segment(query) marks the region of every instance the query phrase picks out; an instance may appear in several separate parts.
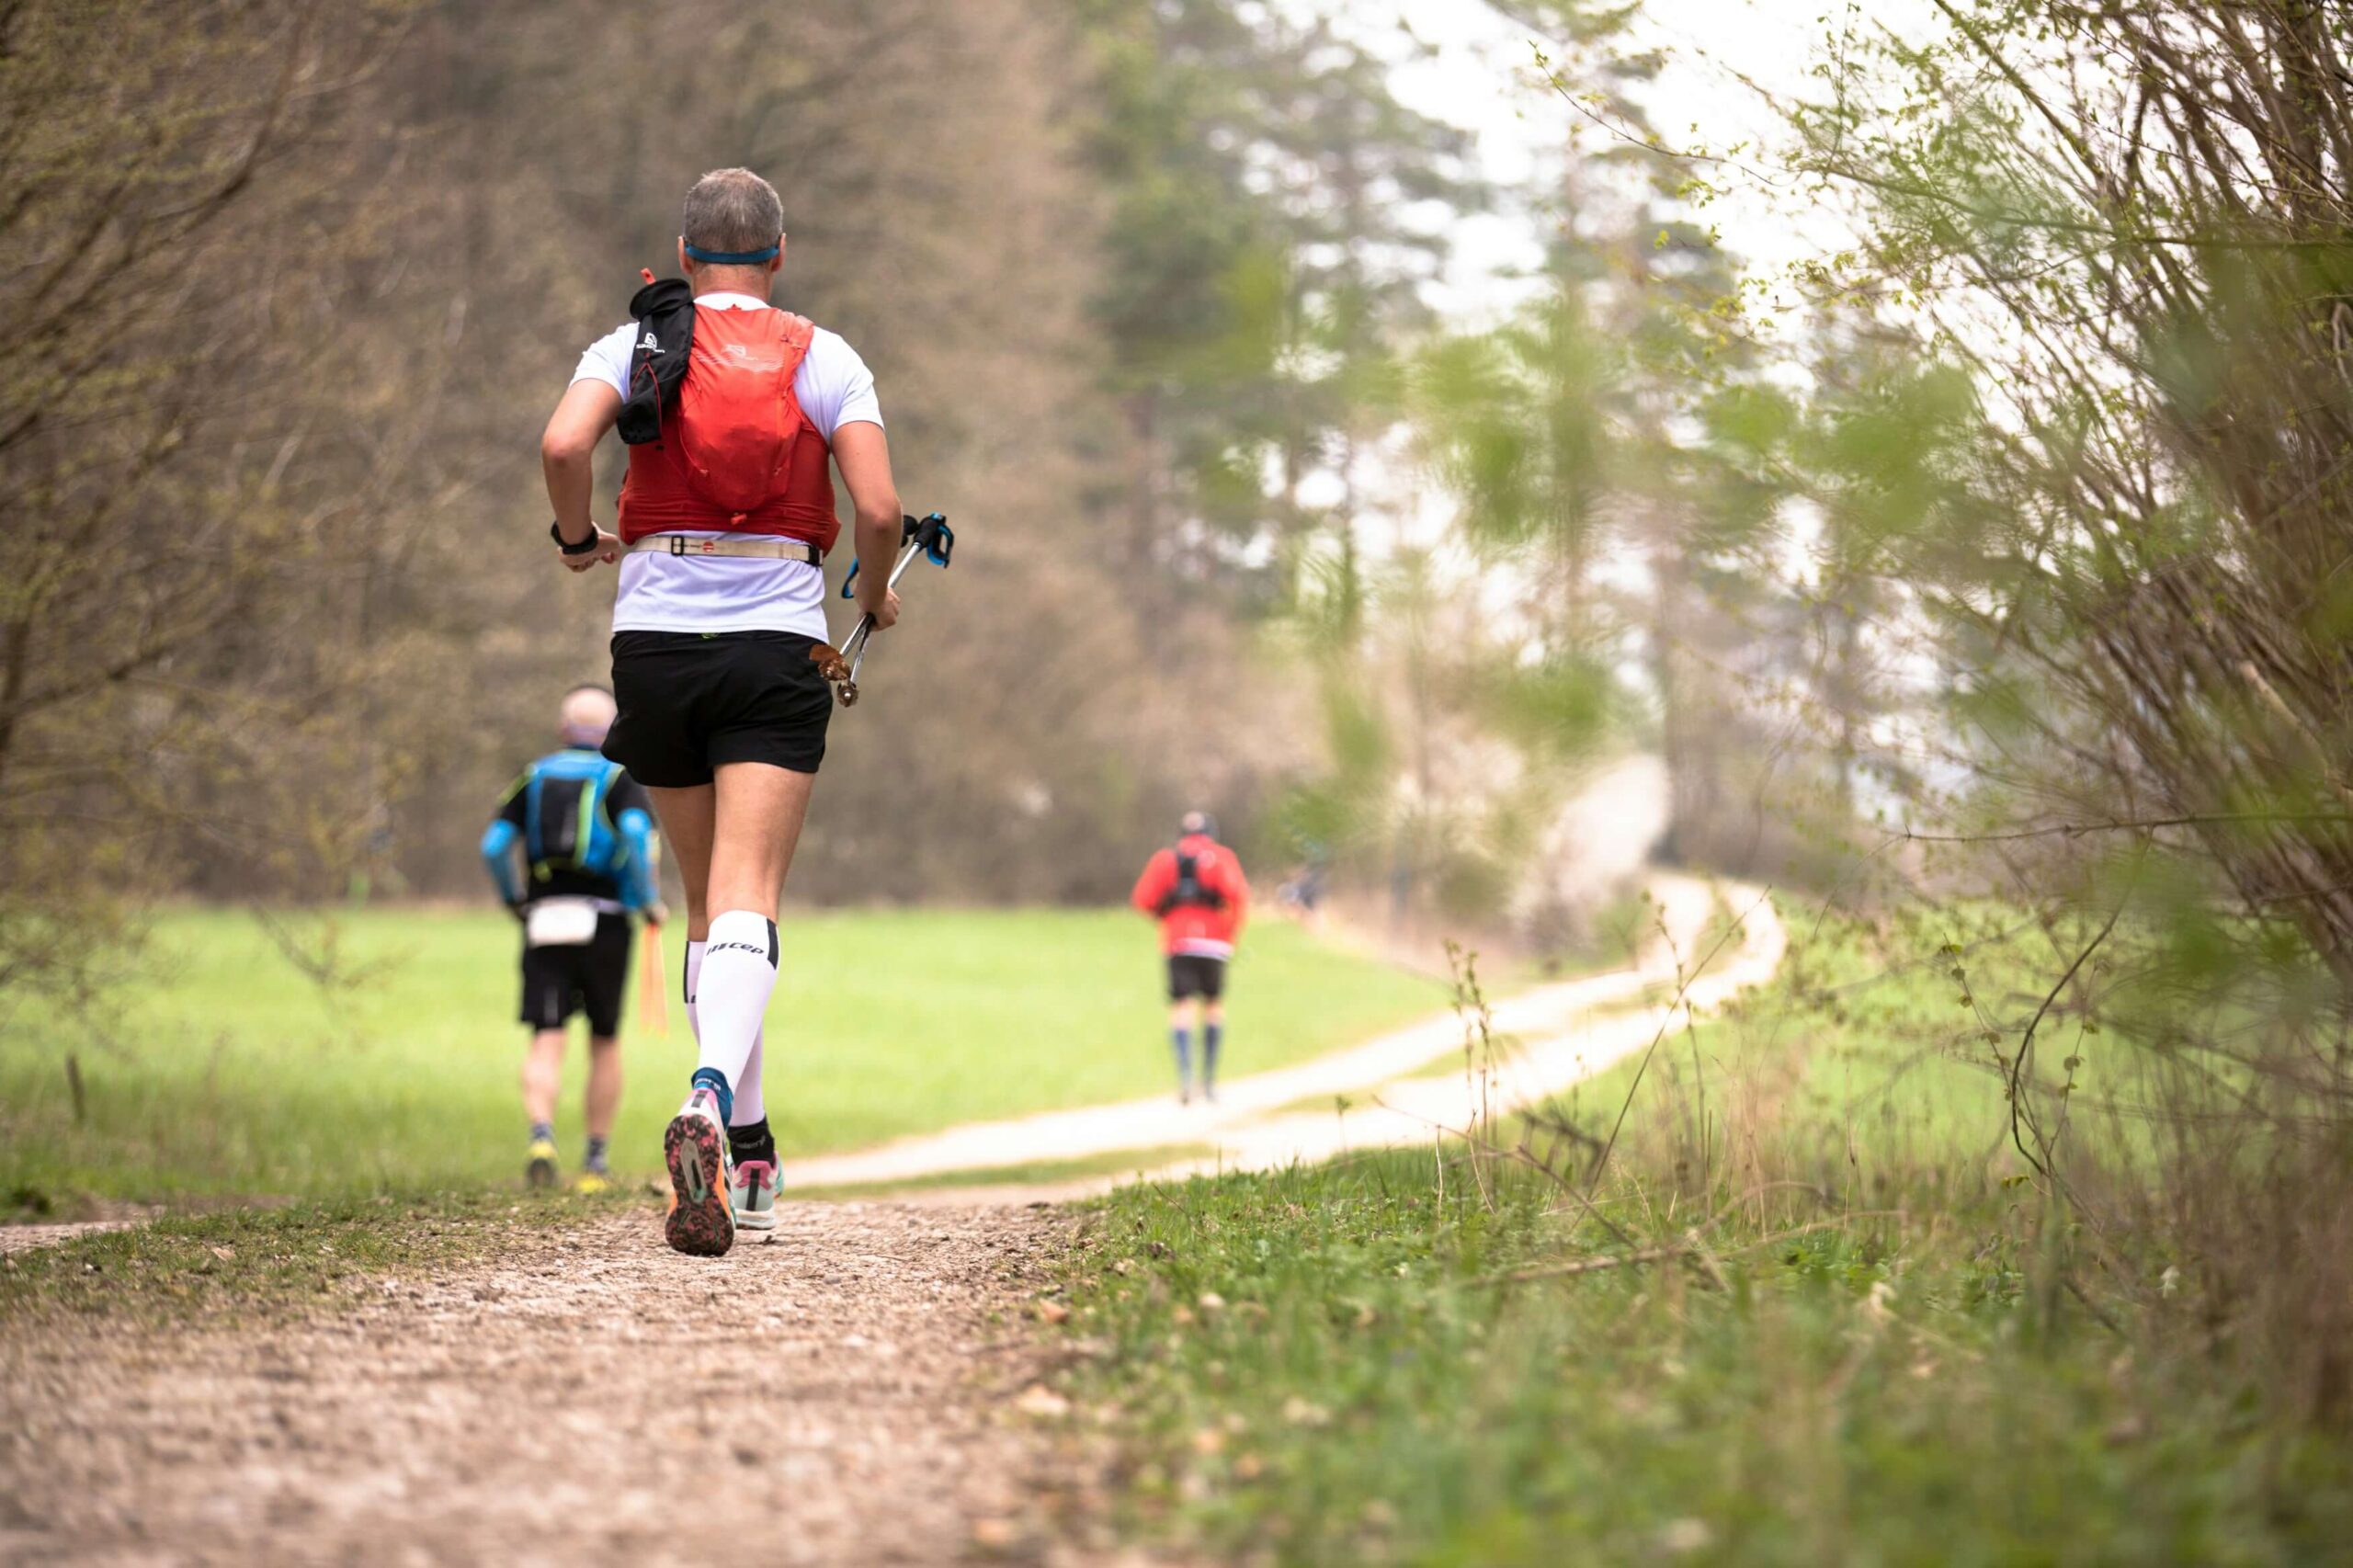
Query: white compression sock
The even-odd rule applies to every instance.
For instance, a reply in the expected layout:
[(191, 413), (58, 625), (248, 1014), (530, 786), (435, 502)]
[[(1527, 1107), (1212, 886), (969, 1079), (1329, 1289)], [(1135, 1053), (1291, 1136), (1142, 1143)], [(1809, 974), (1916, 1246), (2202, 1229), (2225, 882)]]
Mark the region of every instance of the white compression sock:
[(698, 988), (707, 940), (690, 940), (686, 945), (683, 994), (686, 1012), (691, 1031), (699, 1044), (700, 1036), (697, 1000)]
[[(778, 934), (774, 922), (754, 912), (737, 910), (719, 914), (710, 923), (695, 989), (699, 1043), (699, 1068), (712, 1068), (723, 1074), (731, 1089), (739, 1094), (778, 976)], [(742, 1120), (740, 1098), (731, 1120)]]
[(734, 1084), (730, 1123), (731, 1127), (746, 1127), (765, 1119), (763, 1079), (764, 1031), (756, 1035), (741, 1077)]
[[(733, 1085), (732, 1125), (747, 1126), (762, 1120), (765, 1116), (763, 1084), (764, 1028), (756, 1033), (740, 1081)], [(687, 943), (685, 979), (685, 1006), (691, 1030), (699, 1044), (701, 1038), (697, 994), (703, 959), (708, 940)]]

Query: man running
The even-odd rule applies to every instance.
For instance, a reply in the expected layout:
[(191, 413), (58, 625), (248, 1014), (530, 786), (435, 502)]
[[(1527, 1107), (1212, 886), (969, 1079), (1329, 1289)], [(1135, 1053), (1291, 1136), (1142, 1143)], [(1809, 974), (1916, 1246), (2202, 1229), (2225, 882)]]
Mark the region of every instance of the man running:
[[(706, 174), (687, 195), (677, 255), (687, 283), (650, 282), (631, 303), (632, 321), (588, 347), (542, 438), (555, 545), (571, 571), (620, 562), (612, 654), (619, 717), (603, 750), (646, 787), (685, 881), (688, 922), (684, 996), (699, 1051), (687, 1101), (665, 1134), (674, 1193), (665, 1234), (680, 1252), (713, 1256), (728, 1251), (737, 1228), (773, 1229), (779, 1176), (763, 1097), (763, 1016), (779, 975), (778, 905), (824, 747), (833, 694), (811, 656), (827, 636), (820, 562), (837, 534), (830, 460), (855, 504), (858, 607), (888, 629), (900, 615), (886, 570), (901, 539), (902, 515), (871, 374), (847, 342), (768, 302), (785, 257), (781, 201), (766, 179), (736, 167)], [(591, 520), (593, 451), (617, 423), (631, 446), (615, 533)]]
[[(591, 1038), (585, 1098), (585, 1152), (577, 1189), (600, 1192), (608, 1182), (608, 1146), (621, 1092), (619, 1027), (632, 939), (628, 912), (642, 912), (653, 926), (662, 922), (652, 820), (644, 790), (598, 751), (615, 717), (615, 700), (604, 688), (587, 685), (565, 695), (558, 722), (563, 748), (533, 762), (510, 789), (480, 842), (483, 858), (506, 904), (524, 925), (521, 1019), (533, 1029), (522, 1073), (522, 1094), (530, 1128), (526, 1178), (535, 1187), (552, 1187), (559, 1173), (553, 1125), (569, 1018), (585, 1011)], [(518, 846), (528, 881), (517, 867)]]
[(1237, 856), (1214, 839), (1214, 824), (1204, 812), (1186, 812), (1176, 845), (1158, 850), (1145, 865), (1131, 896), (1135, 907), (1159, 921), (1167, 970), (1171, 1035), (1182, 1102), (1190, 1103), (1194, 1086), (1190, 1065), (1193, 1031), (1198, 1022), (1201, 1044), (1199, 1093), (1212, 1103), (1224, 1021), (1222, 1000), (1226, 970), (1246, 916), (1249, 889)]

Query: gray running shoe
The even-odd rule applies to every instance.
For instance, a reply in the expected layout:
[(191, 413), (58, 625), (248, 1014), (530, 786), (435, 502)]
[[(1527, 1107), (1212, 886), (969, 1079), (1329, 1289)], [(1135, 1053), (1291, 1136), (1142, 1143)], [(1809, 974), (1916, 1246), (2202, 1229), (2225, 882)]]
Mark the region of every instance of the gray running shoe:
[(776, 1165), (767, 1161), (746, 1161), (734, 1166), (731, 1187), (731, 1199), (735, 1228), (745, 1231), (772, 1232), (777, 1226), (777, 1204), (780, 1190), (780, 1176)]

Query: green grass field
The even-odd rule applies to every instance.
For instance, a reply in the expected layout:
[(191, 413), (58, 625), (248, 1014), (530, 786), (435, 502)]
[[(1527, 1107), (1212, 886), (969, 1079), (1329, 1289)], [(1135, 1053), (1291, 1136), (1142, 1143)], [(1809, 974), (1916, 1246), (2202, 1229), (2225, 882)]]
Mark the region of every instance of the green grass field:
[[(0, 1199), (18, 1210), (71, 1211), (78, 1197), (154, 1199), (193, 1195), (345, 1194), (513, 1183), (521, 1145), (516, 927), (502, 914), (381, 910), (296, 920), (291, 933), (313, 958), (335, 944), (329, 982), (308, 977), (249, 914), (180, 912), (160, 918), (135, 978), (87, 1024), (26, 1008), (0, 1019)], [(784, 922), (784, 971), (768, 1016), (767, 1099), (779, 1139), (792, 1154), (841, 1149), (961, 1122), (1152, 1094), (1170, 1084), (1157, 959), (1150, 928), (1123, 911), (798, 913)], [(1270, 920), (1254, 930), (1233, 976), (1226, 1070), (1233, 1074), (1300, 1061), (1446, 1006), (1440, 985), (1316, 944), (1295, 927)], [(623, 1175), (657, 1171), (659, 1130), (678, 1100), (694, 1052), (674, 992), (668, 1039), (637, 1038), (633, 995), (623, 1037), (630, 1086), (614, 1145)], [(576, 1158), (581, 1050), (574, 1051), (558, 1129), (567, 1161)], [(85, 1088), (86, 1120), (75, 1122), (64, 1063), (77, 1059)]]
[[(2014, 910), (1964, 908), (1870, 939), (1836, 920), (1821, 926), (1802, 907), (1784, 909), (1791, 943), (1777, 980), (1661, 1041), (1647, 1059), (1631, 1057), (1566, 1093), (1553, 1108), (1599, 1137), (1627, 1112), (1622, 1135), (1651, 1142), (1679, 1140), (1718, 1159), (1734, 1138), (1768, 1134), (1787, 1153), (1795, 1142), (1835, 1144), (1849, 1176), (1989, 1154), (2006, 1125), (2004, 1083), (1981, 1036), (1990, 1018), (2005, 1021), (2049, 979), (2038, 966), (2037, 937)], [(2084, 1081), (2097, 1087), (2105, 1053), (2094, 1052)], [(2112, 1055), (2130, 1056), (2121, 1040)]]
[[(1989, 1068), (1988, 1020), (2015, 1028), (2049, 983), (2050, 949), (2013, 912), (1981, 908), (1876, 934), (1788, 915), (1794, 945), (1781, 979), (1698, 1029), (1665, 1038), (1644, 1073), (1625, 1062), (1560, 1106), (1574, 1136), (1526, 1117), (1504, 1132), (1552, 1161), (1554, 1171), (1403, 1150), (1286, 1172), (1121, 1188), (1101, 1200), (1063, 1277), (1074, 1419), (1120, 1439), (1128, 1524), (1190, 1558), (1309, 1563), (2306, 1562), (2337, 1558), (2353, 1534), (2353, 1443), (2263, 1418), (2280, 1398), (2264, 1353), (2232, 1354), (2208, 1307), (2165, 1282), (2180, 1256), (2165, 1242), (2112, 1233), (2092, 1251), (2063, 1212), (2052, 1223), (2010, 1142), (2004, 1081)], [(2070, 1026), (2050, 1042), (2090, 1099), (2129, 1081), (2137, 1047)], [(2086, 1112), (2072, 1136), (2127, 1153), (2140, 1136)], [(1587, 1188), (1592, 1157), (1616, 1131), (1607, 1174)]]

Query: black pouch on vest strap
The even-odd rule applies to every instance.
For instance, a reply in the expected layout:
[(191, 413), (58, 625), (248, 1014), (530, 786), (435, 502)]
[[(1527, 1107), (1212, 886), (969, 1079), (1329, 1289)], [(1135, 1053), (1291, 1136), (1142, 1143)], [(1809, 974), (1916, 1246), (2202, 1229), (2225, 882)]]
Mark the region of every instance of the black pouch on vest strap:
[(665, 278), (644, 284), (633, 296), (629, 309), (636, 325), (636, 340), (631, 352), (629, 385), (617, 422), (621, 440), (632, 446), (658, 440), (663, 413), (676, 408), (689, 360), (695, 312), (690, 286), (682, 278)]

